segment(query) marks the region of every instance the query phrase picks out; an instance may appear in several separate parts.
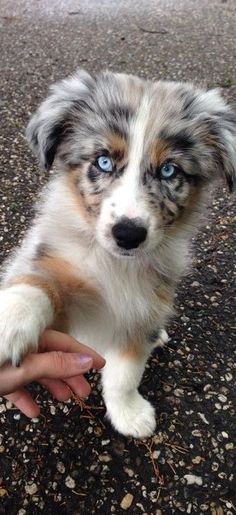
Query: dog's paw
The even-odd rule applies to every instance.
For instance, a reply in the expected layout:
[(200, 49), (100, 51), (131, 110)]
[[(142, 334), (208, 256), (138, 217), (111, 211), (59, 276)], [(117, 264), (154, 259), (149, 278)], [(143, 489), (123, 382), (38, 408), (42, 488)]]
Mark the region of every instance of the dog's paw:
[(167, 331), (165, 329), (161, 329), (159, 333), (158, 337), (155, 343), (155, 347), (163, 348), (167, 344), (169, 339)]
[(155, 411), (152, 405), (137, 392), (133, 392), (130, 396), (120, 397), (120, 396), (107, 403), (107, 414), (112, 424), (118, 432), (126, 436), (132, 436), (135, 438), (141, 439), (149, 437), (153, 434), (156, 426)]
[[(6, 362), (10, 362), (15, 366), (19, 364), (24, 356), (28, 353), (37, 351), (38, 341), (39, 336), (44, 326), (44, 314), (40, 308), (41, 292), (36, 290), (29, 286), (20, 286), (7, 289), (0, 292), (0, 366)], [(49, 304), (48, 309), (51, 309)], [(46, 295), (42, 292), (44, 296)]]

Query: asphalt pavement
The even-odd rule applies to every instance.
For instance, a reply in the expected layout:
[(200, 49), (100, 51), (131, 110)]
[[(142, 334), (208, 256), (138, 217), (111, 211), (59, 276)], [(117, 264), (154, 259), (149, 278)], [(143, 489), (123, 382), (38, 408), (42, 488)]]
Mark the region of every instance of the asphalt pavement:
[[(192, 270), (180, 286), (176, 300), (176, 315), (169, 327), (170, 342), (167, 348), (154, 353), (148, 364), (140, 390), (157, 408), (157, 429), (154, 438), (140, 442), (122, 437), (113, 430), (106, 418), (97, 375), (90, 376), (94, 391), (86, 405), (73, 401), (65, 404), (56, 402), (37, 386), (31, 387), (42, 407), (41, 416), (33, 421), (28, 420), (9, 404), (0, 399), (0, 514), (13, 515), (56, 514), (61, 515), (124, 514), (151, 515), (188, 514), (233, 515), (236, 511), (235, 450), (236, 435), (235, 424), (235, 375), (236, 369), (235, 328), (235, 202), (222, 187), (209, 207), (206, 223), (193, 243), (195, 251)], [(34, 202), (47, 177), (39, 168), (26, 143), (24, 133), (30, 115), (46, 93), (49, 85), (81, 66), (94, 74), (102, 68), (133, 73), (144, 77), (194, 81), (212, 87), (221, 87), (224, 95), (232, 101), (236, 101), (236, 47), (235, 42), (236, 0), (79, 0), (0, 0), (0, 100), (1, 118), (0, 141), (0, 257), (2, 261), (21, 239), (32, 218)]]

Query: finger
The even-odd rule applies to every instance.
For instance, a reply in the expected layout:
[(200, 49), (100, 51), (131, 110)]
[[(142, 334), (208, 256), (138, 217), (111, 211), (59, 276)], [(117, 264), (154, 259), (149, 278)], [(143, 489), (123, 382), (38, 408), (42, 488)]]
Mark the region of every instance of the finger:
[(91, 388), (84, 376), (78, 376), (74, 377), (65, 379), (66, 383), (76, 396), (81, 397), (86, 397), (90, 394), (91, 390)]
[(102, 368), (105, 364), (105, 360), (98, 354), (93, 350), (85, 345), (80, 343), (69, 335), (57, 331), (51, 330), (46, 330), (40, 338), (39, 343), (39, 350), (43, 352), (48, 351), (54, 351), (52, 350), (60, 351), (85, 354), (91, 356), (93, 359), (93, 367), (97, 369)]
[(69, 353), (57, 351), (34, 354), (30, 354), (25, 357), (20, 367), (13, 367), (9, 365), (4, 365), (1, 369), (1, 393), (3, 396), (19, 389), (23, 386), (41, 378), (50, 379), (63, 379), (80, 375), (92, 368), (93, 364), (92, 357), (73, 353)]
[(67, 384), (60, 380), (52, 379), (41, 379), (37, 381), (48, 390), (52, 395), (55, 398), (59, 401), (63, 402), (68, 400), (71, 396), (71, 392), (67, 385)]
[(5, 398), (13, 404), (25, 415), (30, 418), (33, 418), (38, 416), (40, 412), (40, 408), (27, 391), (23, 389), (19, 389), (12, 393), (5, 396)]
[(93, 364), (93, 360), (88, 356), (73, 353), (69, 353), (58, 351), (54, 351), (50, 352), (46, 352), (38, 354), (31, 354), (26, 357), (21, 366), (18, 369), (20, 373), (21, 369), (25, 384), (27, 384), (35, 380), (41, 379), (42, 377), (46, 379), (63, 379), (83, 374), (92, 368)]

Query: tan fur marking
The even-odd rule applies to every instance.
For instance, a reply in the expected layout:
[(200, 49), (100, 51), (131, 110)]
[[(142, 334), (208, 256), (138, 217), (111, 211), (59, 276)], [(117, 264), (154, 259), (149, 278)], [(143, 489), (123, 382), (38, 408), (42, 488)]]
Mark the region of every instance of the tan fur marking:
[(188, 221), (191, 214), (195, 209), (201, 201), (202, 189), (201, 187), (193, 188), (195, 189), (190, 190), (184, 209), (180, 215), (175, 221), (173, 225), (168, 228), (168, 232), (171, 236), (175, 236), (179, 231), (183, 225), (188, 224)]
[(108, 133), (107, 135), (107, 139), (108, 145), (111, 155), (114, 159), (115, 160), (120, 162), (123, 161), (128, 154), (128, 143), (125, 139), (125, 138), (116, 133)]
[(40, 289), (44, 291), (48, 296), (53, 306), (54, 310), (57, 313), (61, 311), (62, 305), (59, 293), (57, 290), (56, 285), (51, 282), (50, 279), (48, 280), (36, 275), (30, 275), (26, 276), (21, 276), (16, 279), (9, 284), (11, 285), (24, 284), (32, 286)]
[(161, 286), (156, 290), (156, 294), (159, 300), (164, 303), (170, 305), (171, 308), (172, 304), (172, 294), (166, 289), (162, 286)]
[(62, 299), (62, 305), (64, 306), (66, 301), (70, 300), (77, 294), (85, 296), (93, 297), (98, 295), (96, 290), (79, 277), (75, 273), (72, 266), (66, 261), (58, 257), (54, 256), (46, 256), (41, 259), (35, 262), (39, 269), (45, 271), (57, 284), (60, 291), (60, 295)]
[(70, 191), (72, 200), (75, 207), (79, 212), (84, 219), (90, 223), (91, 223), (91, 212), (89, 212), (87, 208), (85, 203), (85, 199), (82, 196), (77, 185), (78, 177), (79, 173), (81, 173), (81, 171), (77, 169), (72, 169), (68, 174), (67, 180), (67, 184), (69, 191)]
[(153, 146), (151, 150), (151, 161), (154, 166), (159, 166), (164, 163), (166, 159), (170, 156), (170, 148), (167, 143), (166, 141), (159, 139)]
[(138, 342), (129, 342), (126, 347), (121, 350), (120, 354), (122, 359), (139, 360), (144, 357), (144, 351), (141, 344)]

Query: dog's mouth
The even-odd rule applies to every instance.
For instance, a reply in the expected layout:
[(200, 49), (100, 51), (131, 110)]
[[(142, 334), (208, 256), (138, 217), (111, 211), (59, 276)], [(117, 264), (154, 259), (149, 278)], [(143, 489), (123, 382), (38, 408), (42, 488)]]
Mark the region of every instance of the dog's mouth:
[(106, 249), (109, 253), (118, 258), (125, 258), (132, 259), (137, 258), (140, 254), (140, 249), (128, 249), (130, 250), (120, 248), (117, 246), (114, 246), (110, 247), (106, 247)]
[(124, 259), (133, 259), (137, 258), (143, 253), (141, 248), (123, 249), (125, 248), (120, 247), (113, 241), (109, 238), (99, 242), (100, 244), (106, 252), (113, 256), (117, 258)]

